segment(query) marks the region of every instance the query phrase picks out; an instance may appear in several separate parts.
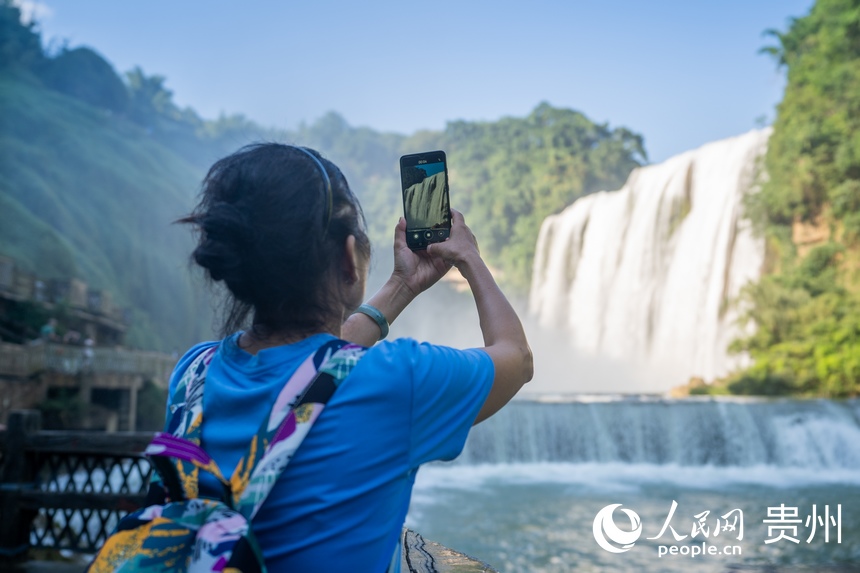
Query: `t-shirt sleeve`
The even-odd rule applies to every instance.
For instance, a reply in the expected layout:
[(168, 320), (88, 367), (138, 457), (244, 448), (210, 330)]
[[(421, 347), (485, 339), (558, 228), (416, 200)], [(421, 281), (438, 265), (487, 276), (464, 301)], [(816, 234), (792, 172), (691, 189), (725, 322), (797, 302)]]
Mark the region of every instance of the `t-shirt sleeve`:
[(484, 350), (478, 349), (463, 350), (412, 341), (414, 345), (412, 356), (412, 417), (410, 461), (413, 468), (432, 460), (452, 460), (462, 451), (470, 428), (492, 387), (494, 376), (494, 366), (490, 357)]

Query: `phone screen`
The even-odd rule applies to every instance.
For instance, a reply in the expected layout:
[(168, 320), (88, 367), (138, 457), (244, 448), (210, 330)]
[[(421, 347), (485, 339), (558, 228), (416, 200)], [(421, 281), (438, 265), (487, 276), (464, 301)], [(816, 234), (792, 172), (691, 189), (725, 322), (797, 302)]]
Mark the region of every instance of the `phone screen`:
[(444, 152), (436, 151), (405, 156), (401, 158), (401, 172), (404, 212), (407, 223), (407, 241), (410, 247), (416, 249), (424, 248), (430, 243), (443, 241), (448, 237), (450, 229), (450, 214), (447, 165)]

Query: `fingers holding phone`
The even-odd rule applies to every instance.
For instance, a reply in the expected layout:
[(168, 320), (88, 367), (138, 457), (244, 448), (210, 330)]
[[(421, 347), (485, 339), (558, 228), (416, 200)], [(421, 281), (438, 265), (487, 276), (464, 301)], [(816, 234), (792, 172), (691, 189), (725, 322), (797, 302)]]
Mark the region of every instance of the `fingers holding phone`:
[(427, 251), (430, 256), (441, 258), (449, 264), (456, 266), (470, 258), (480, 258), (480, 252), (477, 240), (474, 234), (466, 224), (463, 214), (457, 210), (451, 209), (452, 219), (452, 225), (449, 238), (443, 242), (428, 245)]
[(408, 286), (412, 294), (416, 296), (436, 283), (447, 273), (451, 266), (444, 259), (431, 257), (426, 250), (420, 250), (414, 251), (408, 247), (406, 240), (406, 221), (402, 218), (395, 227), (394, 250), (394, 268), (392, 276)]

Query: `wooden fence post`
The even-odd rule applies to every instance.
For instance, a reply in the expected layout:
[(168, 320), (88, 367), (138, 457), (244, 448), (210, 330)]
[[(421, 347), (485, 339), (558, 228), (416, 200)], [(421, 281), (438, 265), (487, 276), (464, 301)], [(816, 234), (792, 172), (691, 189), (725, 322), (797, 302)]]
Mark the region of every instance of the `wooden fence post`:
[(36, 476), (32, 457), (26, 455), (25, 446), (28, 436), (41, 430), (41, 414), (35, 410), (18, 410), (10, 412), (6, 432), (6, 441), (3, 456), (2, 476), (0, 474), (0, 559), (5, 560), (21, 560), (26, 558), (32, 521), (36, 514), (34, 510), (26, 510), (20, 507), (19, 501), (21, 489), (33, 484)]

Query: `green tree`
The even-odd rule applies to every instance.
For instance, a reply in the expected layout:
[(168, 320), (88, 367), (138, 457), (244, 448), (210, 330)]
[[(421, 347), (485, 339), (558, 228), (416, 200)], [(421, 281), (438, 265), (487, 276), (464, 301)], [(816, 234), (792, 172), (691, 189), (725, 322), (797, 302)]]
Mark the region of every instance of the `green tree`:
[(855, 0), (818, 0), (807, 17), (794, 19), (787, 33), (769, 32), (779, 43), (767, 49), (788, 72), (788, 84), (778, 112), (765, 163), (770, 178), (759, 197), (761, 213), (770, 223), (788, 226), (795, 218), (811, 219), (821, 214), (826, 205), (832, 208), (838, 220), (850, 219), (852, 232), (860, 231), (855, 222), (860, 196), (860, 4)]
[(142, 69), (138, 66), (126, 74), (130, 96), (129, 115), (136, 122), (146, 127), (153, 127), (160, 117), (174, 118), (179, 115), (179, 110), (173, 101), (173, 93), (165, 87), (166, 77), (159, 75), (146, 76)]
[(72, 49), (65, 49), (58, 55), (47, 62), (42, 73), (43, 81), (50, 87), (94, 106), (120, 113), (126, 112), (129, 102), (128, 89), (114, 69), (102, 56), (90, 48), (79, 47)]
[(30, 70), (38, 68), (44, 60), (40, 36), (35, 22), (21, 23), (21, 10), (9, 0), (0, 0), (0, 70), (12, 69), (16, 68)]

